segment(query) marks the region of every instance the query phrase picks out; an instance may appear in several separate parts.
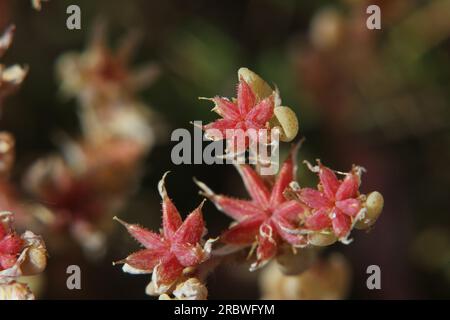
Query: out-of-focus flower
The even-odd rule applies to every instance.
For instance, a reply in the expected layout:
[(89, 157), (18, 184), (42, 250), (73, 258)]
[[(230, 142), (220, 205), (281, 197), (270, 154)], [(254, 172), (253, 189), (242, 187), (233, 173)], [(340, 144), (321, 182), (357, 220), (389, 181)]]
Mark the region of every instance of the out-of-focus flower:
[(26, 285), (16, 282), (17, 277), (31, 275), (35, 275), (40, 273), (45, 269), (47, 261), (47, 251), (42, 238), (29, 231), (27, 231), (20, 235), (15, 232), (12, 225), (13, 221), (13, 215), (9, 212), (0, 212), (0, 296), (4, 299), (34, 299), (33, 295)]
[(158, 73), (158, 69), (154, 64), (150, 64), (135, 71), (130, 71), (128, 64), (135, 50), (136, 43), (139, 37), (138, 33), (130, 33), (122, 42), (116, 52), (112, 52), (106, 44), (106, 26), (102, 21), (95, 25), (91, 41), (86, 50), (82, 53), (67, 53), (59, 58), (57, 66), (57, 73), (62, 82), (62, 89), (65, 94), (69, 96), (77, 96), (83, 105), (88, 105), (92, 107), (99, 107), (130, 99), (137, 91), (151, 83), (155, 78)]
[(293, 148), (290, 155), (283, 165), (273, 186), (269, 188), (263, 179), (248, 165), (237, 166), (246, 188), (251, 196), (251, 200), (234, 199), (227, 196), (215, 194), (201, 182), (197, 182), (203, 193), (207, 197), (214, 203), (219, 210), (220, 210), (237, 221), (229, 229), (222, 234), (221, 239), (224, 243), (240, 246), (246, 246), (255, 244), (257, 261), (251, 265), (251, 271), (261, 267), (269, 261), (277, 254), (280, 244), (287, 243), (295, 247), (303, 247), (307, 243), (304, 236), (288, 232), (289, 229), (295, 229), (307, 211), (307, 207), (295, 200), (287, 200), (283, 193), (290, 183), (296, 178), (296, 165), (295, 158), (296, 148)]
[(51, 211), (46, 211), (41, 220), (55, 231), (69, 230), (88, 252), (96, 252), (103, 247), (105, 240), (101, 227), (122, 206), (137, 180), (141, 153), (141, 147), (137, 144), (127, 140), (114, 140), (100, 146), (82, 145), (69, 141), (65, 145), (63, 156), (55, 155), (38, 160), (29, 169), (24, 180), (24, 185), (34, 198), (48, 207)]
[(109, 144), (113, 141), (121, 141), (126, 140), (133, 144), (137, 144), (140, 146), (142, 155), (145, 155), (155, 143), (155, 131), (152, 125), (155, 115), (144, 105), (135, 101), (127, 101), (111, 107), (98, 109), (87, 107), (82, 107), (80, 114), (83, 136), (85, 143), (88, 143), (95, 147), (104, 144)]
[(128, 66), (138, 38), (137, 33), (132, 33), (125, 38), (116, 52), (112, 52), (106, 45), (105, 34), (105, 26), (102, 22), (95, 26), (91, 42), (84, 53), (67, 53), (60, 57), (57, 64), (57, 72), (62, 84), (62, 92), (68, 96), (77, 97), (80, 103), (80, 117), (84, 139), (93, 144), (101, 144), (113, 138), (129, 139), (141, 144), (144, 150), (148, 151), (154, 143), (154, 131), (149, 122), (157, 115), (152, 114), (145, 105), (136, 100), (135, 94), (138, 90), (150, 84), (156, 77), (158, 73), (156, 65), (152, 64), (135, 71), (130, 71)]
[[(14, 65), (7, 67), (0, 63), (0, 107), (4, 97), (10, 94), (19, 87), (25, 78), (27, 73), (27, 68), (18, 65)], [(11, 25), (0, 37), (0, 59), (11, 45), (13, 38), (15, 29), (15, 25)]]
[[(165, 175), (159, 183), (159, 190), (163, 201), (162, 208), (163, 212), (162, 221), (162, 230), (161, 234), (157, 234), (135, 224), (129, 224), (122, 221), (116, 217), (115, 219), (124, 225), (128, 231), (145, 249), (133, 253), (118, 263), (124, 263), (123, 271), (134, 274), (147, 273), (152, 273), (152, 280), (151, 285), (153, 285), (155, 294), (162, 294), (166, 293), (182, 278), (185, 268), (193, 269), (209, 257), (210, 248), (212, 240), (207, 241), (204, 247), (200, 245), (202, 237), (205, 232), (205, 228), (201, 210), (203, 203), (191, 213), (183, 222), (179, 213), (175, 206), (167, 194), (164, 183)], [(183, 289), (179, 288), (178, 292), (183, 292)]]
[(57, 67), (63, 90), (67, 95), (77, 97), (80, 104), (78, 113), (81, 121), (81, 136), (76, 139), (61, 139), (61, 153), (40, 159), (33, 164), (28, 171), (24, 180), (25, 187), (35, 198), (50, 210), (38, 206), (34, 212), (36, 217), (53, 231), (57, 231), (61, 234), (68, 230), (92, 258), (98, 258), (105, 250), (106, 232), (111, 224), (111, 218), (125, 203), (129, 196), (135, 189), (141, 173), (142, 161), (155, 142), (154, 131), (150, 121), (153, 116), (148, 108), (136, 99), (135, 94), (141, 87), (148, 84), (156, 74), (155, 65), (136, 72), (129, 71), (128, 64), (137, 39), (135, 34), (126, 38), (117, 51), (113, 53), (106, 47), (104, 24), (98, 24), (94, 31), (93, 38), (87, 50), (80, 54), (69, 53), (60, 58)]
[(236, 99), (229, 99), (216, 96), (210, 99), (216, 104), (212, 110), (219, 114), (222, 118), (204, 126), (205, 133), (206, 137), (215, 140), (226, 138), (228, 143), (233, 145), (240, 141), (237, 135), (242, 134), (236, 130), (241, 130), (246, 135), (245, 148), (248, 147), (249, 139), (253, 137), (246, 131), (250, 130), (271, 129), (277, 128), (280, 133), (280, 139), (283, 141), (290, 141), (297, 135), (298, 129), (298, 122), (295, 113), (288, 107), (280, 106), (281, 100), (277, 90), (272, 90), (268, 84), (256, 74), (247, 68), (241, 68), (238, 72), (239, 80)]
[(263, 299), (287, 300), (332, 299), (344, 299), (348, 294), (350, 282), (350, 268), (348, 263), (342, 255), (338, 254), (333, 254), (327, 259), (318, 261), (302, 274), (294, 276), (288, 276), (282, 273), (276, 265), (272, 263), (261, 273), (260, 284)]

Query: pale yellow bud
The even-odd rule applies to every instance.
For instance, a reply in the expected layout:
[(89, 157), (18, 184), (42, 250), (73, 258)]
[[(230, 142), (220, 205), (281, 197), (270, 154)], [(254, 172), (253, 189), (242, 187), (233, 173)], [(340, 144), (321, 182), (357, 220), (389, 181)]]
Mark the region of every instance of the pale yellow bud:
[(274, 116), (271, 121), (271, 127), (280, 127), (280, 140), (284, 142), (289, 142), (293, 140), (296, 136), (299, 130), (299, 125), (297, 117), (295, 113), (291, 108), (284, 106), (274, 107)]
[(366, 211), (365, 215), (362, 220), (358, 221), (355, 226), (358, 229), (366, 229), (370, 227), (375, 223), (382, 211), (384, 204), (384, 199), (380, 192), (374, 191), (369, 194), (366, 199), (365, 205)]

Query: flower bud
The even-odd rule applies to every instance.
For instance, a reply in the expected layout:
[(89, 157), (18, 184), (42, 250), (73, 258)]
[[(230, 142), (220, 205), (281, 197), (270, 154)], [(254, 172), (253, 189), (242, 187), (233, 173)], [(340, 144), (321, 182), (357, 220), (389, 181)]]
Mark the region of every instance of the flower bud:
[(239, 79), (243, 78), (251, 88), (256, 95), (262, 100), (268, 97), (273, 93), (273, 89), (258, 75), (249, 69), (244, 67), (243, 67), (238, 70), (238, 75)]
[(280, 127), (280, 140), (284, 142), (289, 142), (293, 140), (296, 136), (299, 130), (299, 126), (297, 117), (295, 113), (291, 108), (283, 106), (279, 106), (274, 108), (274, 116), (271, 121), (271, 127)]
[(357, 222), (355, 226), (358, 229), (362, 229), (362, 230), (366, 229), (370, 227), (375, 223), (382, 211), (384, 204), (384, 199), (380, 192), (374, 191), (369, 194), (366, 199), (365, 206), (367, 210), (363, 219)]
[(312, 232), (314, 233), (308, 234), (308, 243), (315, 246), (327, 246), (332, 244), (336, 242), (337, 238), (335, 234), (333, 233), (325, 234), (327, 233), (316, 232)]

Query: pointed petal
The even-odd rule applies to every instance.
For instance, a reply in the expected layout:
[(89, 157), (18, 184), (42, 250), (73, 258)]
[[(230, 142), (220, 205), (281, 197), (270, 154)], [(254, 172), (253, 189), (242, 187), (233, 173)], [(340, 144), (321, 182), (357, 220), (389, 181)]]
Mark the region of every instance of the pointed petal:
[(295, 157), (297, 149), (295, 146), (291, 151), (291, 153), (282, 166), (275, 183), (272, 189), (271, 194), (270, 203), (271, 207), (275, 207), (285, 201), (285, 198), (283, 194), (285, 190), (288, 186), (295, 178), (296, 172)]
[(197, 244), (201, 239), (205, 228), (203, 219), (201, 211), (203, 205), (203, 201), (193, 212), (188, 215), (188, 216), (174, 235), (172, 239), (173, 243), (186, 244)]
[(256, 98), (251, 88), (243, 78), (241, 78), (238, 85), (237, 102), (239, 111), (241, 115), (245, 115), (252, 109), (255, 104)]
[(258, 241), (258, 246), (256, 254), (257, 260), (251, 267), (251, 271), (253, 271), (264, 266), (276, 255), (277, 251), (277, 244), (275, 231), (273, 226), (269, 223), (265, 223), (259, 228)]
[(243, 165), (239, 166), (236, 166), (242, 178), (248, 192), (252, 198), (252, 200), (256, 202), (260, 207), (264, 208), (268, 208), (269, 206), (270, 193), (262, 178), (248, 165)]
[(177, 209), (169, 197), (166, 190), (165, 185), (165, 179), (168, 173), (167, 171), (163, 176), (158, 185), (158, 189), (161, 197), (163, 201), (162, 204), (162, 208), (163, 214), (162, 218), (163, 226), (163, 234), (166, 239), (171, 239), (182, 223), (182, 219)]
[(259, 231), (261, 225), (265, 219), (265, 217), (261, 215), (250, 217), (243, 221), (233, 226), (229, 229), (224, 232), (221, 236), (221, 240), (226, 243), (230, 244), (243, 245), (248, 245), (256, 241), (256, 237)]
[(171, 254), (164, 259), (161, 263), (156, 266), (153, 272), (152, 280), (153, 280), (157, 288), (161, 287), (169, 289), (168, 287), (172, 285), (182, 274), (184, 268), (177, 259), (175, 255)]
[(239, 117), (239, 112), (238, 108), (235, 103), (232, 102), (227, 99), (218, 97), (215, 97), (213, 100), (215, 104), (217, 111), (224, 119), (232, 120), (236, 121)]
[(219, 195), (215, 195), (211, 199), (217, 207), (220, 210), (232, 218), (238, 221), (242, 221), (248, 217), (258, 215), (262, 213), (262, 209), (260, 208), (254, 203), (250, 201), (246, 200), (237, 199), (225, 196)]
[(332, 224), (334, 232), (338, 238), (342, 238), (346, 236), (350, 230), (351, 224), (351, 218), (343, 213), (339, 210), (335, 210), (332, 214)]
[(319, 164), (320, 165), (319, 174), (320, 181), (322, 185), (325, 195), (330, 199), (334, 199), (336, 193), (340, 185), (340, 181), (337, 178), (334, 172), (330, 169), (324, 166)]
[(154, 250), (144, 249), (131, 254), (123, 262), (129, 265), (133, 268), (142, 271), (147, 272), (151, 272), (154, 268), (163, 258), (167, 254), (169, 247), (165, 250)]
[(175, 243), (171, 248), (172, 252), (177, 258), (180, 263), (185, 267), (194, 266), (200, 264), (204, 259), (204, 254), (202, 249), (199, 245), (185, 244), (179, 244)]
[(357, 215), (361, 208), (361, 204), (359, 200), (350, 198), (345, 200), (337, 201), (335, 202), (336, 207), (344, 213), (352, 217), (354, 217)]
[(194, 178), (194, 182), (202, 189), (201, 194), (206, 197), (214, 203), (218, 210), (223, 212), (237, 221), (241, 221), (245, 219), (250, 216), (261, 214), (261, 208), (251, 201), (233, 198), (222, 195), (218, 195), (213, 192), (204, 182), (199, 181)]
[(314, 211), (311, 216), (307, 217), (305, 221), (305, 226), (309, 229), (317, 231), (320, 230), (330, 227), (331, 223), (331, 219), (329, 217), (329, 209), (324, 208)]
[(336, 197), (335, 198), (337, 201), (356, 197), (359, 187), (359, 179), (357, 175), (353, 173), (351, 173), (346, 176), (338, 189), (336, 193)]
[(163, 239), (161, 236), (142, 227), (136, 224), (129, 224), (123, 221), (116, 217), (113, 218), (120, 222), (135, 239), (146, 248), (149, 249), (158, 250), (165, 247), (166, 245)]
[(163, 211), (163, 228), (164, 238), (171, 239), (182, 223), (181, 217), (177, 209), (173, 203), (170, 198), (166, 197), (168, 198), (163, 199), (163, 205), (162, 203)]
[(274, 111), (274, 103), (273, 96), (270, 96), (270, 97), (263, 100), (254, 107), (249, 111), (246, 117), (246, 121), (256, 124), (262, 127), (264, 127), (267, 122), (272, 118)]
[(306, 205), (315, 209), (326, 208), (331, 207), (331, 203), (328, 198), (324, 194), (317, 190), (309, 188), (304, 188), (299, 191), (299, 196), (300, 200), (306, 204)]

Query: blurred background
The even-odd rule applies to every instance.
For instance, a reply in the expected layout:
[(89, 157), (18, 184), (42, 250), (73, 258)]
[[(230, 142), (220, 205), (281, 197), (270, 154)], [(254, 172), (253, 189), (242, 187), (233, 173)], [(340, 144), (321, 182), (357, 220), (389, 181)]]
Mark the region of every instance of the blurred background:
[[(355, 162), (368, 170), (363, 177), (362, 192), (378, 190), (385, 196), (385, 208), (374, 229), (369, 232), (353, 232), (354, 242), (348, 246), (337, 244), (328, 250), (342, 252), (351, 264), (352, 282), (349, 298), (376, 299), (450, 298), (450, 107), (450, 0), (425, 1), (401, 0), (282, 1), (268, 0), (230, 1), (182, 0), (76, 1), (54, 0), (43, 3), (42, 12), (33, 11), (29, 1), (0, 0), (0, 31), (13, 22), (17, 28), (13, 44), (1, 62), (7, 64), (19, 63), (29, 66), (30, 71), (21, 89), (4, 102), (0, 129), (10, 131), (16, 138), (16, 161), (11, 180), (26, 201), (32, 201), (23, 182), (25, 171), (38, 159), (59, 150), (57, 138), (60, 133), (73, 137), (81, 135), (77, 100), (62, 96), (55, 65), (61, 55), (69, 51), (81, 52), (86, 48), (97, 18), (107, 20), (109, 45), (114, 48), (127, 31), (138, 30), (142, 33), (136, 53), (130, 64), (133, 68), (148, 62), (156, 64), (159, 73), (152, 84), (135, 94), (154, 115), (158, 128), (154, 146), (145, 157), (137, 186), (116, 214), (125, 220), (135, 222), (156, 230), (160, 225), (160, 200), (157, 190), (157, 183), (165, 171), (171, 171), (167, 181), (168, 191), (181, 213), (187, 215), (202, 200), (191, 177), (201, 179), (217, 192), (246, 197), (240, 178), (231, 165), (173, 165), (170, 159), (171, 148), (170, 133), (175, 128), (191, 129), (190, 120), (213, 120), (209, 102), (201, 101), (196, 97), (235, 96), (238, 67), (246, 66), (280, 89), (283, 104), (292, 107), (299, 117), (301, 135), (307, 137), (299, 156), (299, 161), (320, 158), (328, 166), (345, 172)], [(49, 250), (49, 265), (41, 278), (38, 298), (53, 299), (81, 298), (146, 299), (144, 289), (151, 277), (127, 275), (111, 264), (139, 247), (119, 225), (114, 225), (107, 236), (106, 253), (97, 259), (88, 258), (70, 236), (57, 239), (68, 243), (63, 250)], [(225, 266), (210, 276), (208, 283), (210, 298), (259, 298), (257, 274), (248, 272), (245, 267)], [(208, 202), (203, 209), (210, 236), (217, 236), (231, 221)], [(82, 290), (67, 290), (66, 285), (66, 267), (72, 264), (80, 265), (82, 272)], [(366, 267), (373, 264), (379, 265), (382, 273), (382, 290), (368, 290), (366, 286)], [(368, 30), (366, 9), (372, 3), (381, 7), (382, 30)], [(68, 30), (66, 9), (72, 3), (81, 7), (81, 30)], [(300, 164), (299, 181), (305, 185), (315, 185), (316, 179)], [(44, 235), (46, 242), (54, 241)]]

